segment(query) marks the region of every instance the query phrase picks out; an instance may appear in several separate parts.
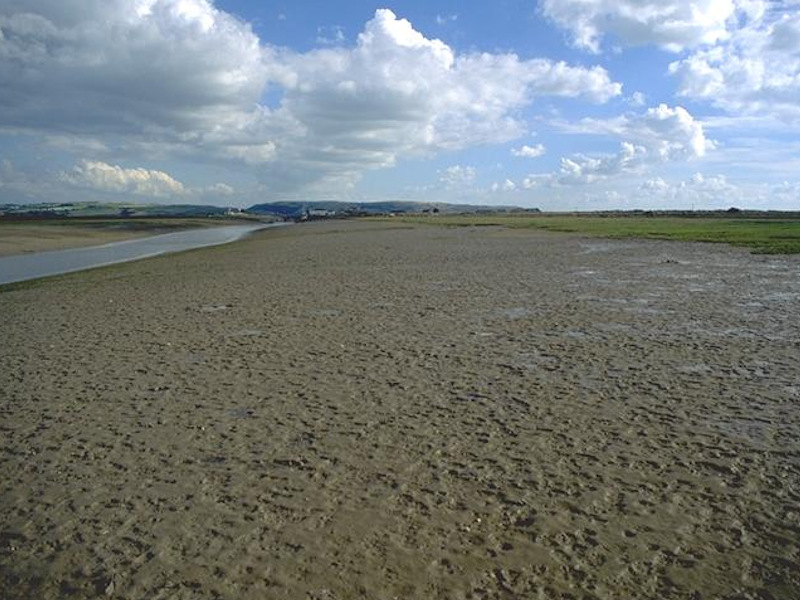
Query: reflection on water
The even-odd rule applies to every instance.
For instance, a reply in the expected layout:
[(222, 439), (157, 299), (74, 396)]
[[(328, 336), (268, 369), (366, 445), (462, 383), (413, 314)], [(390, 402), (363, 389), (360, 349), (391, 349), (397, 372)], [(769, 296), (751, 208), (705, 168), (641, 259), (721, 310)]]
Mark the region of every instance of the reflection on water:
[(191, 249), (228, 243), (237, 240), (254, 231), (283, 224), (284, 223), (244, 225), (216, 227), (190, 230), (119, 242), (98, 246), (11, 256), (0, 258), (0, 284), (4, 284), (60, 274)]

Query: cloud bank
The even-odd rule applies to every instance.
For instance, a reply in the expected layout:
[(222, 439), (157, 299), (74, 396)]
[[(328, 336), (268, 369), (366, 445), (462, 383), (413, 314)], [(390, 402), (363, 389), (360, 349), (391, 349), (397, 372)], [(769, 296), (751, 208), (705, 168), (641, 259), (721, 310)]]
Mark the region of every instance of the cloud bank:
[(558, 172), (528, 176), (522, 182), (522, 187), (528, 189), (544, 185), (585, 185), (625, 173), (644, 172), (648, 167), (669, 162), (691, 160), (702, 157), (715, 146), (714, 142), (706, 137), (702, 126), (684, 107), (672, 107), (662, 104), (638, 115), (624, 116), (608, 120), (585, 119), (576, 125), (567, 125), (566, 129), (572, 133), (609, 135), (621, 139), (619, 151), (615, 154), (596, 156), (577, 155), (562, 158)]
[(734, 26), (739, 18), (757, 18), (763, 13), (764, 3), (758, 0), (541, 0), (541, 10), (544, 15), (569, 32), (572, 40), (576, 46), (596, 53), (600, 51), (601, 43), (604, 38), (611, 36), (615, 42), (628, 46), (655, 45), (674, 52), (727, 39), (730, 35), (729, 28)]
[(786, 121), (800, 121), (800, 9), (793, 12), (778, 14), (772, 13), (737, 30), (723, 42), (709, 48), (703, 48), (670, 65), (669, 72), (678, 78), (679, 94), (692, 99), (706, 101), (730, 113), (740, 115), (760, 115)]
[(529, 158), (537, 158), (544, 155), (546, 152), (546, 147), (542, 144), (537, 144), (533, 146), (524, 145), (519, 148), (512, 149), (511, 154), (516, 157)]
[(602, 104), (622, 91), (602, 67), (573, 66), (546, 59), (523, 60), (514, 54), (458, 53), (442, 41), (426, 37), (388, 9), (378, 9), (351, 47), (337, 46), (301, 53), (263, 43), (248, 24), (202, 0), (62, 0), (7, 0), (0, 9), (0, 130), (48, 135), (62, 144), (88, 144), (95, 135), (117, 151), (228, 162), (253, 169), (265, 190), (288, 194), (312, 187), (351, 187), (366, 170), (394, 165), (400, 159), (507, 141), (519, 136), (526, 127), (516, 113), (542, 96), (577, 97)]
[(184, 185), (165, 172), (140, 168), (127, 169), (117, 165), (112, 165), (97, 161), (84, 160), (70, 171), (61, 174), (62, 181), (70, 184), (93, 189), (118, 193), (129, 193), (146, 196), (157, 197), (165, 197), (185, 194), (187, 190)]

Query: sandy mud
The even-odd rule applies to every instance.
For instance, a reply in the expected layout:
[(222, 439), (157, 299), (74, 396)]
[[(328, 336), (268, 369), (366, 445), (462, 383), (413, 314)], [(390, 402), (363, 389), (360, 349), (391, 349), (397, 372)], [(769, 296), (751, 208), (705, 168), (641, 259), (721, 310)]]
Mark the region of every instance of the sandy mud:
[(137, 599), (626, 599), (793, 599), (800, 595), (800, 258), (759, 256), (722, 246), (641, 241), (616, 242), (545, 233), (334, 222), (264, 231), (235, 244), (71, 275), (0, 291), (0, 596), (6, 599), (104, 598)]

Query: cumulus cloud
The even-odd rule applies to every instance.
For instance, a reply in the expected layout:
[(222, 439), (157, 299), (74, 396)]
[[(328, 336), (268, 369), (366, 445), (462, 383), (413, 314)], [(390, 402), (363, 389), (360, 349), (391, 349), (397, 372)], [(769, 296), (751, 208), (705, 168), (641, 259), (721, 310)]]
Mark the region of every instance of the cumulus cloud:
[(778, 202), (788, 207), (796, 210), (798, 203), (800, 203), (800, 182), (783, 182), (774, 186), (773, 185), (771, 196)]
[(576, 46), (599, 53), (602, 39), (610, 35), (615, 42), (630, 46), (655, 45), (674, 52), (727, 39), (738, 20), (745, 17), (758, 18), (763, 12), (765, 3), (761, 0), (542, 0), (540, 6), (544, 15), (569, 32)]
[(668, 182), (659, 177), (644, 181), (637, 190), (639, 197), (650, 204), (691, 205), (720, 208), (739, 204), (743, 202), (752, 203), (756, 196), (762, 195), (768, 190), (764, 189), (758, 191), (746, 190), (728, 182), (727, 178), (723, 175), (707, 175), (697, 172), (688, 179), (674, 183)]
[(680, 94), (689, 98), (705, 100), (733, 114), (740, 115), (764, 115), (784, 120), (800, 120), (800, 8), (791, 12), (782, 13), (775, 10), (764, 13), (763, 18), (755, 20), (738, 29), (727, 40), (708, 48), (703, 48), (670, 65), (669, 71), (678, 78)]
[(631, 106), (640, 107), (645, 105), (647, 100), (646, 96), (643, 92), (637, 91), (632, 94), (628, 100), (628, 102)]
[(252, 110), (267, 82), (270, 62), (250, 27), (203, 0), (107, 0), (103, 2), (76, 0), (7, 0), (0, 9), (0, 126), (65, 133), (138, 134), (193, 143), (222, 127), (237, 132), (253, 119)]
[(584, 125), (591, 129), (593, 123), (601, 130), (605, 127), (609, 133), (629, 140), (644, 147), (649, 155), (658, 161), (684, 160), (703, 156), (715, 147), (714, 142), (706, 137), (702, 125), (684, 107), (670, 107), (664, 103), (656, 107), (650, 108), (642, 114), (631, 117), (627, 116), (605, 122), (594, 120), (583, 120)]
[(470, 166), (453, 165), (445, 169), (439, 173), (439, 180), (447, 189), (451, 189), (466, 186), (471, 184), (475, 181), (477, 173), (475, 168)]
[(316, 43), (323, 45), (338, 45), (344, 43), (346, 39), (343, 28), (340, 26), (320, 26), (317, 30), (317, 34)]
[[(157, 153), (226, 160), (254, 167), (267, 190), (293, 191), (309, 184), (342, 189), (354, 183), (365, 170), (393, 165), (400, 157), (410, 157), (511, 140), (526, 130), (517, 113), (542, 96), (582, 97), (591, 102), (604, 102), (622, 92), (601, 66), (587, 68), (544, 59), (524, 60), (513, 54), (459, 53), (440, 40), (428, 38), (389, 10), (378, 10), (351, 47), (338, 46), (300, 53), (262, 43), (249, 25), (215, 7), (209, 0), (126, 0), (86, 1), (6, 0), (0, 10), (0, 128), (56, 136), (82, 136), (133, 151), (147, 148)], [(264, 97), (278, 98), (269, 104)]]
[(531, 158), (536, 158), (542, 156), (546, 153), (546, 147), (542, 144), (537, 144), (533, 146), (524, 145), (519, 148), (512, 149), (511, 154), (516, 157)]
[(635, 171), (641, 169), (648, 159), (648, 153), (645, 147), (622, 141), (619, 153), (597, 157), (581, 155), (561, 159), (559, 171), (550, 177), (550, 183), (562, 185), (587, 184), (617, 175), (621, 173)]
[(640, 185), (640, 190), (647, 193), (657, 194), (658, 195), (666, 193), (670, 189), (670, 185), (661, 177), (654, 177), (656, 178), (648, 179)]
[(680, 96), (704, 100), (735, 115), (763, 115), (788, 121), (800, 121), (800, 4), (794, 0), (619, 0), (542, 0), (542, 13), (568, 31), (577, 46), (595, 52), (600, 51), (602, 39), (608, 37), (625, 46), (654, 45), (670, 51), (688, 53), (670, 65), (669, 70), (678, 80)]
[(600, 103), (620, 93), (621, 85), (611, 82), (605, 69), (576, 67), (543, 59), (523, 60), (513, 54), (458, 54), (441, 40), (427, 38), (409, 23), (383, 8), (366, 25), (354, 48), (325, 49), (285, 57), (285, 64), (294, 77), (286, 80), (283, 104), (279, 113), (296, 122), (300, 133), (279, 143), (277, 160), (266, 168), (265, 181), (290, 181), (311, 175), (324, 184), (353, 182), (363, 169), (393, 165), (399, 157), (416, 156), (511, 140), (524, 132), (526, 126), (514, 117), (515, 112), (531, 103), (538, 96), (582, 96)]
[(506, 179), (502, 182), (493, 182), (489, 189), (493, 192), (510, 192), (515, 191), (517, 187), (515, 183), (510, 179)]
[(585, 119), (574, 125), (564, 125), (565, 130), (573, 133), (609, 135), (621, 139), (619, 151), (615, 154), (592, 156), (579, 154), (561, 159), (559, 171), (553, 173), (527, 176), (521, 185), (528, 189), (542, 185), (578, 185), (592, 183), (621, 174), (642, 171), (650, 166), (669, 162), (690, 160), (702, 157), (715, 146), (713, 141), (706, 137), (702, 126), (684, 107), (672, 107), (662, 104), (636, 116), (625, 115), (609, 120)]
[(60, 179), (65, 182), (77, 186), (101, 191), (117, 193), (128, 193), (145, 196), (156, 197), (167, 197), (179, 195), (184, 195), (188, 191), (183, 184), (168, 174), (162, 171), (139, 168), (127, 168), (98, 161), (83, 160), (70, 171), (61, 173)]

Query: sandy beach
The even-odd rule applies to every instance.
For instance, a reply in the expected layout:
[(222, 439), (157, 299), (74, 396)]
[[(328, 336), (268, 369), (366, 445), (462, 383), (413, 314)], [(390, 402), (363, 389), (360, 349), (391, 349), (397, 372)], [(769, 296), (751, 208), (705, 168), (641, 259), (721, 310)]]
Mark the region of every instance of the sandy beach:
[(265, 230), (241, 242), (4, 288), (0, 290), (0, 593), (3, 600), (72, 598), (165, 599), (570, 599), (797, 599), (800, 587), (800, 256), (758, 256), (726, 246), (650, 241), (614, 241), (540, 232), (334, 221)]

